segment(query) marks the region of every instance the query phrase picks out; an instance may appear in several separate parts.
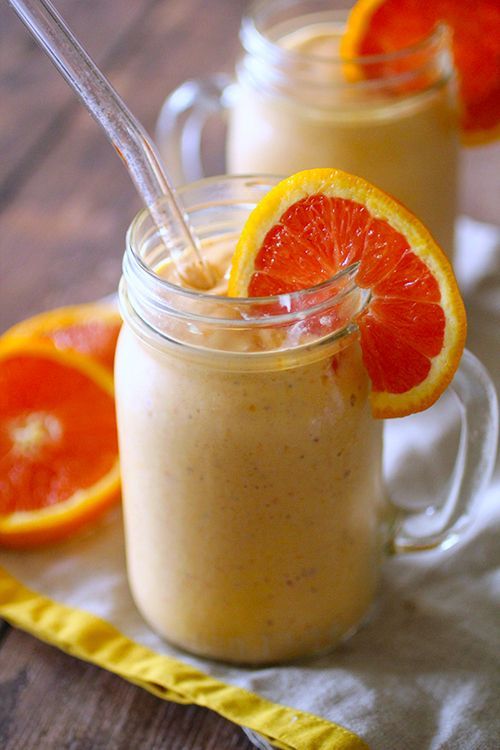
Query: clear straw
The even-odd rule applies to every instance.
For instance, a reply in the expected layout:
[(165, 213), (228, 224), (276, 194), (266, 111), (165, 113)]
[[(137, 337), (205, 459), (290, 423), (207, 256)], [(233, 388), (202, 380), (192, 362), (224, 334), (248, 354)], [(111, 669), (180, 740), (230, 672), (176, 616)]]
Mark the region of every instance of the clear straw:
[(126, 165), (136, 187), (150, 213), (169, 252), (179, 277), (191, 286), (203, 289), (209, 288), (213, 282), (213, 272), (203, 260), (198, 239), (190, 227), (188, 219), (178, 200), (175, 190), (167, 178), (156, 148), (143, 127), (126, 106), (123, 101), (74, 36), (56, 10), (48, 0), (7, 0), (89, 111), (102, 128)]

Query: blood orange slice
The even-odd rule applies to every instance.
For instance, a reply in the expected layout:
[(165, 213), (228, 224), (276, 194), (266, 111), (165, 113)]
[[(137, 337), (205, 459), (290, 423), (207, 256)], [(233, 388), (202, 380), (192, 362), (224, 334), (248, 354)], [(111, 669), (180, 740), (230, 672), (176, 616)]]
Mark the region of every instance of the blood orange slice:
[(119, 499), (119, 469), (112, 376), (106, 369), (88, 358), (71, 351), (61, 352), (48, 343), (19, 340), (11, 337), (0, 339), (0, 544), (11, 547), (25, 547), (65, 538), (96, 518)]
[(347, 58), (388, 53), (407, 48), (421, 41), (441, 22), (447, 23), (452, 33), (454, 61), (458, 73), (460, 97), (462, 104), (462, 129), (465, 141), (471, 143), (490, 140), (500, 134), (500, 0), (357, 0), (350, 14), (341, 48), (342, 54)]
[(83, 304), (50, 310), (20, 322), (4, 333), (4, 337), (10, 337), (30, 339), (51, 342), (60, 350), (70, 349), (89, 356), (112, 371), (117, 338), (121, 325), (121, 318), (117, 310), (113, 306), (104, 304)]
[(261, 201), (249, 217), (242, 233), (233, 258), (228, 291), (231, 296), (264, 296), (289, 292), (314, 286), (358, 261), (357, 285), (371, 291), (370, 301), (357, 319), (364, 362), (372, 384), (372, 410), (375, 417), (398, 417), (422, 410), (435, 402), (450, 381), (458, 365), (464, 346), (466, 330), (465, 310), (449, 261), (421, 223), (402, 205), (362, 179), (334, 169), (315, 169), (301, 172), (278, 184)]

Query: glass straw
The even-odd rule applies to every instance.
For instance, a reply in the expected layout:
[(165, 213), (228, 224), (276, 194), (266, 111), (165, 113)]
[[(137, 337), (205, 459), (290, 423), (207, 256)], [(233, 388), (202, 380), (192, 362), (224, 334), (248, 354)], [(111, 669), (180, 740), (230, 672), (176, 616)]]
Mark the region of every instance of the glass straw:
[(149, 211), (170, 254), (178, 275), (190, 285), (202, 289), (208, 289), (214, 282), (212, 270), (203, 260), (198, 239), (194, 233), (162, 166), (156, 147), (140, 123), (129, 110), (123, 101), (74, 36), (56, 10), (48, 0), (7, 0), (14, 10), (101, 127), (126, 165), (136, 187)]

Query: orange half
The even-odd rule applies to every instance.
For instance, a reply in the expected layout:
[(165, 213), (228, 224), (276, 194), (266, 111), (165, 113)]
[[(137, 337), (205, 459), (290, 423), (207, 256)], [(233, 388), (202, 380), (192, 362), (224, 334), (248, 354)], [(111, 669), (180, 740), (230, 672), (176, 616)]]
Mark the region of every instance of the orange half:
[(104, 367), (73, 351), (59, 351), (49, 343), (21, 340), (11, 337), (0, 339), (0, 544), (10, 547), (28, 547), (66, 538), (97, 518), (119, 499), (120, 480), (112, 376)]
[(454, 60), (459, 80), (459, 90), (462, 107), (462, 130), (465, 142), (471, 144), (492, 140), (500, 135), (500, 0), (357, 0), (350, 13), (341, 46), (341, 54), (347, 58), (386, 54), (410, 47), (427, 37), (439, 23), (444, 23), (451, 29)]
[(301, 172), (283, 181), (267, 193), (247, 219), (233, 258), (228, 290), (231, 296), (259, 297), (290, 292), (311, 287), (332, 277), (341, 270), (359, 262), (356, 280), (357, 286), (370, 290), (370, 300), (357, 320), (364, 363), (372, 383), (371, 401), (374, 417), (398, 417), (422, 410), (434, 403), (450, 382), (457, 367), (464, 347), (466, 331), (465, 310), (450, 263), (424, 226), (402, 205), (364, 180), (335, 169), (314, 169)]

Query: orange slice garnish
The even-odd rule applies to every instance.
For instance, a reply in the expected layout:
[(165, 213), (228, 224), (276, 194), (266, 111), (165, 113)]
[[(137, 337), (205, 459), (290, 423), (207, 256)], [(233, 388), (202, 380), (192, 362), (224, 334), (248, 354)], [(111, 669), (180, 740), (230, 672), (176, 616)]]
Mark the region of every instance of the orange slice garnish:
[(51, 342), (60, 350), (70, 349), (89, 356), (112, 371), (117, 338), (121, 327), (121, 317), (116, 308), (110, 305), (102, 304), (82, 304), (50, 310), (20, 322), (5, 332), (3, 336)]
[(119, 499), (120, 479), (112, 376), (103, 366), (73, 351), (60, 351), (48, 342), (27, 341), (10, 336), (0, 338), (0, 544), (10, 547), (28, 547), (66, 538), (97, 518)]
[(341, 46), (341, 54), (347, 58), (391, 53), (421, 42), (441, 21), (451, 28), (454, 60), (459, 80), (459, 90), (462, 107), (462, 132), (466, 143), (473, 144), (491, 140), (500, 134), (500, 0), (398, 0), (357, 0), (350, 13)]
[(313, 286), (332, 277), (341, 270), (359, 262), (356, 280), (358, 286), (371, 291), (370, 301), (357, 319), (364, 363), (372, 383), (371, 401), (374, 417), (398, 417), (425, 409), (437, 400), (452, 378), (462, 354), (466, 332), (465, 310), (450, 263), (424, 226), (402, 205), (364, 180), (336, 169), (315, 169), (301, 172), (281, 182), (262, 199), (247, 220), (233, 258), (228, 290), (231, 296), (257, 297), (286, 293)]

